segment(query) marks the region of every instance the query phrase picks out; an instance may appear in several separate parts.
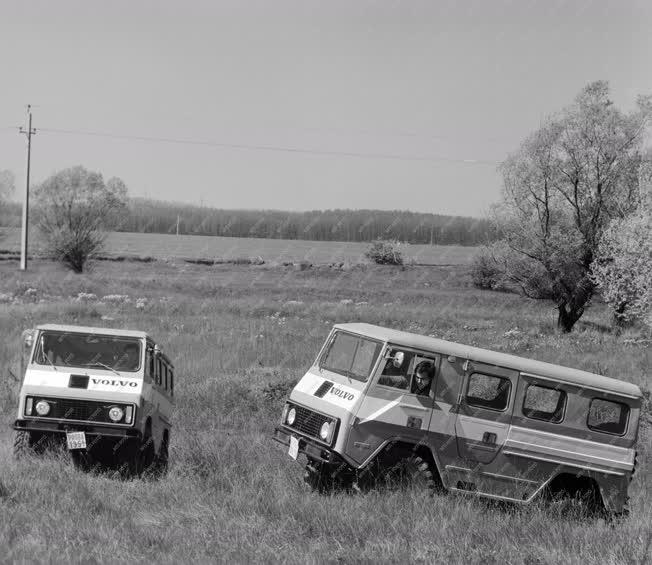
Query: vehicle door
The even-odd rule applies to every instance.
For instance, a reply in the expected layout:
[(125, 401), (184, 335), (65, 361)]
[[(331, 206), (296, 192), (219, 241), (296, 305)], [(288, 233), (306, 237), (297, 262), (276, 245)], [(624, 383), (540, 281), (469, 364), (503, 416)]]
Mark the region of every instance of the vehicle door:
[[(360, 405), (352, 426), (347, 445), (347, 452), (357, 463), (362, 463), (374, 454), (382, 444), (388, 440), (401, 439), (415, 444), (426, 440), (433, 405), (436, 375), (439, 367), (439, 356), (403, 347), (389, 346), (368, 389)], [(415, 393), (415, 368), (424, 361), (432, 366), (432, 378), (430, 387), (419, 394)]]
[(471, 362), (467, 364), (465, 380), (458, 403), (455, 430), (459, 456), (473, 466), (478, 463), (488, 464), (493, 461), (504, 445), (509, 429), (519, 374), (516, 370), (478, 363)]

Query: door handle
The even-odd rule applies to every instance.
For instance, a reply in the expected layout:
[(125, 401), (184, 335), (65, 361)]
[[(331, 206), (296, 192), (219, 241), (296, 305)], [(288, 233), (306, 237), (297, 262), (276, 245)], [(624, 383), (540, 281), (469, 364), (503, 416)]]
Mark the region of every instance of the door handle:
[(484, 432), (482, 439), (482, 443), (487, 444), (496, 444), (497, 436), (497, 434), (492, 432)]

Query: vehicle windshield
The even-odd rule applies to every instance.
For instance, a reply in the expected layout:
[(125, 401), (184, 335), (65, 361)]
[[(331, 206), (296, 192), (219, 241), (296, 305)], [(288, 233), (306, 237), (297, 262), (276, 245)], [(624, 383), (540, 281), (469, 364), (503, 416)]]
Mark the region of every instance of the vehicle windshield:
[(91, 334), (46, 331), (41, 333), (34, 355), (33, 363), (41, 365), (88, 368), (92, 367), (115, 371), (137, 372), (140, 368), (141, 354), (141, 344), (137, 338)]
[(323, 356), (320, 363), (320, 368), (334, 372), (365, 383), (370, 375), (383, 344), (377, 341), (343, 332), (337, 332)]

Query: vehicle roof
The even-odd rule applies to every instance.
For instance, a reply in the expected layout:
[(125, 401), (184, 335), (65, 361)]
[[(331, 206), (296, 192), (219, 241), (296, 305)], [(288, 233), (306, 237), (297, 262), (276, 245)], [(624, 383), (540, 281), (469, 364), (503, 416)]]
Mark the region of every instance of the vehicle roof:
[(37, 326), (37, 330), (43, 330), (64, 332), (87, 333), (114, 336), (127, 337), (144, 338), (149, 337), (147, 333), (142, 331), (99, 327), (90, 327), (73, 325), (51, 324), (45, 324)]
[(335, 328), (358, 334), (397, 345), (435, 351), (444, 354), (502, 367), (518, 369), (522, 373), (531, 374), (537, 376), (546, 377), (580, 386), (638, 398), (642, 395), (639, 387), (631, 383), (585, 371), (504, 353), (447, 341), (432, 337), (392, 329), (365, 323), (335, 324)]

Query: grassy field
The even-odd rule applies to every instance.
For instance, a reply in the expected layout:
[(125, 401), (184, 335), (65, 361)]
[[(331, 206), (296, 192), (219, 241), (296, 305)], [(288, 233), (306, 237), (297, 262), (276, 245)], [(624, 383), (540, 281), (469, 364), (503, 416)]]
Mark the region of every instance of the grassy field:
[[(637, 474), (631, 486), (631, 517), (617, 524), (558, 515), (550, 508), (497, 509), (473, 499), (453, 496), (426, 498), (417, 491), (373, 492), (365, 495), (324, 497), (308, 492), (301, 479), (302, 471), (270, 437), (283, 403), (283, 393), (307, 369), (333, 322), (364, 321), (578, 367), (636, 383), (649, 392), (650, 353), (633, 332), (616, 335), (608, 330), (609, 313), (599, 305), (592, 307), (570, 336), (555, 331), (555, 312), (550, 303), (529, 301), (515, 295), (478, 291), (469, 284), (464, 267), (406, 268), (359, 266), (344, 270), (317, 268), (300, 271), (290, 267), (226, 265), (208, 267), (177, 262), (129, 263), (100, 262), (89, 273), (76, 276), (51, 263), (34, 261), (26, 274), (18, 271), (15, 262), (0, 262), (0, 414), (0, 544), (3, 562), (135, 562), (440, 563), (577, 563), (604, 564), (649, 562), (652, 515), (652, 459), (649, 412), (643, 425)], [(18, 374), (21, 330), (35, 324), (52, 322), (145, 329), (160, 341), (176, 365), (176, 406), (169, 475), (160, 481), (121, 481), (77, 471), (63, 455), (15, 462), (10, 454), (18, 384), (10, 374)], [(130, 299), (117, 304), (100, 300), (106, 294), (126, 294)]]
[[(151, 257), (171, 260), (180, 259), (211, 259), (226, 260), (262, 258), (266, 263), (296, 262), (305, 261), (316, 264), (326, 264), (334, 262), (342, 262), (350, 264), (365, 263), (364, 252), (369, 248), (369, 243), (343, 242), (313, 242), (315, 241), (182, 235), (113, 232), (108, 235), (106, 242), (106, 256)], [(404, 245), (400, 248), (406, 261), (434, 265), (457, 265), (468, 264), (477, 251), (477, 247), (424, 245)], [(6, 238), (0, 241), (0, 249), (11, 251), (20, 251), (20, 231), (16, 229), (6, 229)], [(31, 252), (37, 252), (40, 246), (35, 233), (30, 246)]]

